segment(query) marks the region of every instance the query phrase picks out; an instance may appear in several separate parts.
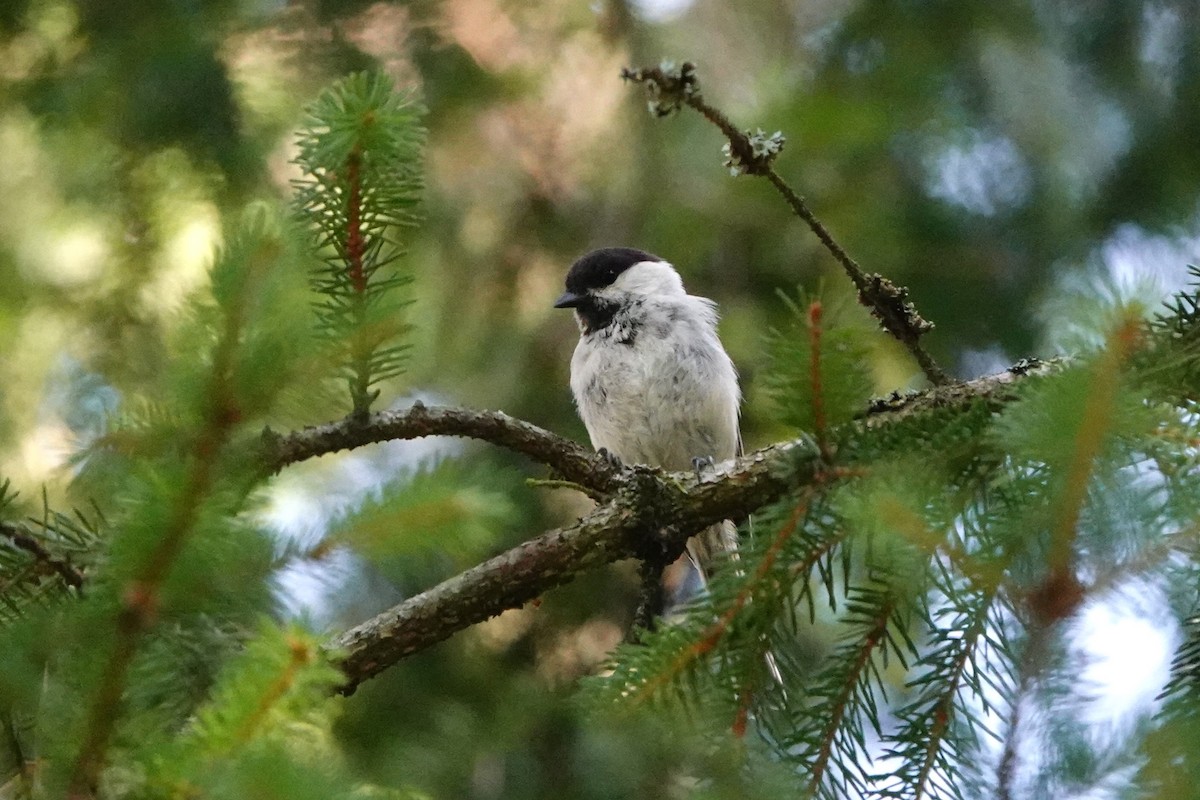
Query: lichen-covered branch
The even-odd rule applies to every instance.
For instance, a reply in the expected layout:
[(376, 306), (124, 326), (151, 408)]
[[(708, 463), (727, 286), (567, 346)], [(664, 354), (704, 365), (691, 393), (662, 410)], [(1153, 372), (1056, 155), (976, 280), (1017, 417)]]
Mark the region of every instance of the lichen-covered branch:
[(747, 174), (766, 177), (782, 196), (796, 215), (803, 220), (842, 267), (858, 291), (860, 300), (880, 322), (884, 329), (907, 348), (931, 383), (935, 385), (946, 384), (950, 379), (919, 342), (921, 336), (933, 329), (933, 324), (921, 316), (908, 298), (908, 290), (877, 274), (869, 274), (846, 252), (809, 208), (803, 198), (774, 170), (773, 161), (783, 148), (785, 140), (779, 132), (769, 136), (760, 131), (754, 135), (741, 130), (720, 110), (704, 101), (693, 64), (686, 62), (677, 68), (669, 62), (659, 67), (622, 70), (622, 78), (645, 86), (651, 112), (658, 116), (666, 116), (686, 105), (699, 113), (720, 130), (727, 139), (725, 164), (734, 175)]

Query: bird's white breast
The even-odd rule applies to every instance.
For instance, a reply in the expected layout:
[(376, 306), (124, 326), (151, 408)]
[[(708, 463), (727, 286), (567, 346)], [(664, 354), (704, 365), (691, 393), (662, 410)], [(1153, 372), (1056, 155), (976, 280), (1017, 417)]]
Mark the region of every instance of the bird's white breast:
[[(605, 448), (626, 463), (641, 463), (676, 470), (690, 469), (694, 457), (711, 457), (719, 462), (736, 456), (739, 396), (735, 369), (716, 336), (714, 312), (709, 301), (685, 295), (660, 301), (648, 301), (609, 328), (582, 336), (572, 359), (571, 386), (582, 418), (595, 448)], [(632, 339), (622, 344), (621, 337)]]

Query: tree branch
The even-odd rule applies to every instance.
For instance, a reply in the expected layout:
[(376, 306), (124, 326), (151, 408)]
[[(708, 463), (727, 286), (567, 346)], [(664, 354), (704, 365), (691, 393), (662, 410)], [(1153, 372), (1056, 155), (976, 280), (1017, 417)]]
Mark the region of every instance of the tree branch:
[(602, 495), (610, 495), (619, 485), (620, 469), (608, 459), (573, 442), (536, 426), (500, 412), (434, 406), (429, 408), (417, 400), (408, 410), (376, 412), (360, 422), (351, 418), (280, 435), (268, 428), (261, 434), (265, 465), (273, 473), (287, 465), (315, 457), (383, 441), (411, 439), (437, 435), (461, 436), (487, 441), (522, 454), (553, 469), (566, 479)]
[[(628, 558), (646, 558), (682, 547), (689, 536), (718, 521), (742, 517), (814, 480), (823, 462), (811, 440), (806, 437), (761, 449), (697, 478), (693, 472), (665, 473), (643, 467), (617, 469), (599, 456), (590, 457), (605, 473), (613, 497), (574, 525), (543, 534), (415, 596), (336, 637), (329, 645), (346, 676), (345, 693), (402, 659), (506, 610), (516, 608), (598, 566)], [(1027, 376), (1051, 374), (1064, 362), (1024, 362), (1004, 372), (965, 383), (936, 387), (920, 394), (881, 400), (855, 425), (870, 430), (937, 409), (964, 408), (982, 400), (997, 409), (1013, 397), (1012, 384)], [(505, 443), (519, 430), (533, 429), (557, 447), (558, 437), (501, 414), (427, 408), (416, 414), (440, 420), (438, 431), (425, 431), (418, 425), (397, 427), (411, 437), (437, 432), (470, 435), (468, 427), (447, 420), (497, 419), (503, 436), (485, 425), (488, 440)], [(553, 449), (560, 459), (568, 450)], [(395, 415), (405, 420), (411, 412)], [(347, 423), (327, 427), (343, 429)]]
[(772, 163), (783, 147), (784, 139), (779, 133), (767, 138), (761, 131), (755, 137), (738, 129), (721, 110), (706, 103), (702, 96), (693, 64), (685, 62), (677, 69), (667, 63), (660, 67), (622, 70), (622, 78), (644, 85), (650, 98), (650, 111), (658, 116), (667, 116), (685, 105), (695, 110), (720, 129), (727, 139), (728, 165), (733, 173), (765, 176), (782, 196), (796, 215), (803, 220), (842, 267), (858, 291), (860, 302), (869, 308), (885, 329), (908, 349), (930, 382), (936, 386), (951, 380), (919, 342), (921, 336), (933, 329), (934, 325), (920, 315), (908, 298), (908, 290), (877, 274), (869, 274), (845, 251), (808, 207), (803, 198), (791, 188), (773, 168)]
[(641, 466), (623, 469), (615, 497), (572, 526), (547, 532), (405, 601), (341, 635), (330, 643), (348, 680), (341, 690), (346, 693), (401, 659), (429, 647), (470, 626), (525, 603), (593, 568), (627, 558), (645, 558), (651, 549), (681, 550), (688, 537), (721, 520), (741, 517), (783, 495), (788, 490), (811, 481), (821, 462), (811, 443), (803, 439), (762, 449), (698, 478), (693, 472), (667, 473)]
[(84, 583), (84, 578), (82, 573), (65, 559), (55, 557), (35, 538), (16, 526), (9, 523), (0, 523), (0, 535), (8, 539), (14, 547), (28, 553), (38, 562), (44, 565), (58, 575), (65, 584), (77, 590), (81, 590)]

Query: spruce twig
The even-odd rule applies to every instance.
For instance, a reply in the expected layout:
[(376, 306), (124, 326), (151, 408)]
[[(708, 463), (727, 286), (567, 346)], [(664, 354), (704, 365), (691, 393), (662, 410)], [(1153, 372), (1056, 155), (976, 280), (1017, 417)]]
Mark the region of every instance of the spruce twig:
[(120, 717), (130, 669), (142, 639), (157, 622), (161, 591), (189, 537), (194, 532), (204, 504), (220, 479), (218, 460), (241, 416), (233, 379), (236, 357), (247, 322), (249, 295), (247, 285), (268, 260), (260, 249), (262, 243), (255, 232), (245, 232), (224, 254), (225, 264), (245, 268), (229, 270), (234, 288), (223, 313), (200, 408), (199, 428), (194, 432), (184, 457), (185, 476), (161, 532), (145, 557), (122, 588), (116, 621), (115, 641), (105, 664), (86, 719), (82, 740), (69, 777), (68, 796), (74, 800), (94, 797), (115, 728)]
[(314, 231), (321, 260), (311, 275), (311, 285), (322, 297), (316, 305), (318, 334), (340, 347), (343, 361), (339, 366), (350, 393), (352, 420), (364, 423), (379, 393), (378, 384), (402, 374), (408, 346), (401, 339), (408, 329), (401, 312), (407, 304), (398, 293), (411, 279), (393, 268), (405, 250), (397, 238), (400, 230), (417, 222), (415, 210), (422, 189), (421, 162), (424, 132), (418, 121), (423, 110), (408, 98), (394, 92), (389, 79), (377, 73), (356, 73), (325, 91), (309, 109), (310, 117), (298, 138), (299, 152), (296, 159), (305, 176), (296, 182), (294, 203), (301, 222)]
[[(671, 662), (668, 668), (650, 677), (638, 687), (630, 692), (629, 701), (634, 704), (644, 703), (653, 698), (656, 693), (714, 650), (732, 626), (741, 612), (748, 606), (755, 591), (771, 571), (785, 543), (793, 534), (808, 510), (811, 488), (806, 486), (789, 518), (778, 530), (755, 571), (742, 586), (730, 606)], [(823, 479), (818, 473), (814, 479), (819, 482)]]
[(809, 363), (811, 391), (812, 413), (814, 424), (814, 432), (822, 456), (827, 463), (832, 463), (832, 454), (828, 437), (829, 431), (828, 421), (825, 412), (821, 354), (822, 322), (822, 304), (818, 301), (813, 301), (809, 307), (807, 317), (810, 340), (810, 356)]

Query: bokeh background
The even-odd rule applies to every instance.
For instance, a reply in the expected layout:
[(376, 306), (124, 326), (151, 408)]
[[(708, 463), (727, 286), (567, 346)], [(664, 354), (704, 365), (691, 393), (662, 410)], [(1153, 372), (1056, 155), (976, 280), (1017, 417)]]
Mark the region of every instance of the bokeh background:
[[(789, 434), (772, 422), (762, 386), (766, 334), (786, 318), (779, 290), (850, 297), (833, 261), (766, 183), (723, 170), (720, 134), (696, 115), (651, 119), (640, 90), (619, 80), (620, 67), (694, 60), (706, 97), (741, 125), (788, 136), (778, 167), (856, 260), (910, 287), (918, 308), (938, 325), (926, 345), (953, 374), (966, 378), (1078, 346), (1070, 321), (1095, 299), (1137, 293), (1153, 302), (1185, 281), (1187, 264), (1200, 258), (1200, 6), (1189, 0), (1010, 0), (985, 3), (850, 0), (558, 0), (114, 2), (98, 0), (5, 0), (0, 18), (0, 472), (28, 494), (70, 497), (71, 455), (102, 431), (171, 356), (163, 343), (207, 285), (207, 269), (224, 221), (252, 200), (287, 201), (302, 110), (328, 82), (359, 68), (381, 69), (428, 107), (426, 222), (408, 237), (414, 331), (411, 368), (384, 396), (499, 409), (583, 441), (566, 382), (576, 330), (568, 314), (550, 308), (569, 263), (593, 246), (637, 245), (677, 264), (690, 290), (721, 303), (723, 335), (746, 389), (745, 439), (752, 448)], [(395, 668), (348, 700), (340, 730), (348, 757), (374, 779), (447, 797), (679, 796), (696, 767), (720, 772), (720, 758), (646, 720), (615, 727), (582, 717), (569, 698), (573, 680), (595, 669), (627, 624), (635, 592), (627, 574), (616, 568), (551, 594), (540, 607), (508, 614)], [(389, 446), (295, 470), (278, 478), (263, 523), (281, 531), (280, 610), (334, 631), (588, 507), (580, 498), (528, 488), (523, 478), (543, 474), (521, 459), (477, 444), (435, 441)], [(303, 559), (344, 515), (394, 481), (452, 482), (459, 490), (376, 512), (371, 529), (408, 532), (407, 544), (336, 545)], [(881, 393), (921, 386), (915, 366), (881, 337), (871, 365)]]

